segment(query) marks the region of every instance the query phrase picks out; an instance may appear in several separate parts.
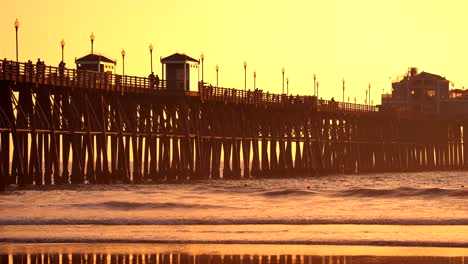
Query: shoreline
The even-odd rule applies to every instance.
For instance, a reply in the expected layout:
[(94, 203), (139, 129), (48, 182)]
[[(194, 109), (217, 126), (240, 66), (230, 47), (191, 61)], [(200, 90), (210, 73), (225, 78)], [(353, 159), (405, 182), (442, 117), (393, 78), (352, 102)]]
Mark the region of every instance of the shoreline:
[(84, 253), (127, 254), (150, 254), (159, 253), (203, 255), (281, 255), (285, 254), (290, 255), (333, 256), (391, 256), (414, 257), (428, 256), (441, 257), (468, 257), (468, 247), (462, 248), (451, 247), (385, 246), (347, 245), (310, 245), (258, 244), (202, 244), (180, 243), (169, 243), (165, 244), (159, 243), (0, 243), (0, 254), (71, 254)]
[(343, 225), (25, 225), (0, 226), (0, 243), (22, 244), (35, 243), (73, 243), (96, 244), (134, 244), (149, 245), (154, 244), (167, 245), (176, 244), (225, 245), (267, 245), (272, 248), (278, 245), (299, 246), (332, 245), (349, 246), (366, 246), (415, 247), (468, 248), (467, 231), (467, 225), (447, 226), (365, 225)]

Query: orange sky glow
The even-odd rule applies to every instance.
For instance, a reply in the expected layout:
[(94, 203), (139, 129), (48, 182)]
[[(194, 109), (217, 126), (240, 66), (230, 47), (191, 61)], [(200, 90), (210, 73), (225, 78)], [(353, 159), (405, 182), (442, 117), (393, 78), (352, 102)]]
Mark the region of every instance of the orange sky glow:
[(342, 95), (342, 78), (346, 80), (345, 99), (357, 97), (358, 103), (364, 103), (365, 91), (370, 81), (374, 104), (379, 104), (382, 91), (390, 93), (392, 78), (405, 73), (408, 67), (415, 66), (420, 70), (438, 74), (454, 82), (456, 88), (468, 87), (468, 56), (466, 26), (467, 1), (454, 0), (438, 1), (411, 1), (399, 0), (385, 1), (363, 0), (350, 1), (340, 0), (314, 1), (301, 0), (281, 1), (257, 1), (247, 0), (229, 1), (207, 0), (196, 1), (190, 0), (163, 1), (159, 0), (125, 1), (121, 0), (99, 1), (18, 0), (2, 2), (3, 14), (0, 18), (0, 57), (15, 60), (15, 30), (13, 24), (16, 18), (20, 20), (19, 37), (19, 61), (31, 59), (34, 63), (39, 58), (52, 65), (58, 65), (61, 58), (60, 40), (65, 39), (65, 59), (67, 67), (74, 68), (74, 59), (90, 52), (89, 35), (93, 32), (96, 37), (94, 51), (117, 60), (117, 74), (122, 72), (121, 50), (125, 48), (125, 73), (130, 75), (147, 76), (150, 72), (149, 43), (153, 44), (155, 48), (153, 55), (155, 72), (161, 74), (159, 59), (175, 52), (184, 53), (198, 59), (202, 51), (205, 56), (205, 81), (216, 84), (215, 64), (219, 64), (219, 86), (244, 89), (244, 60), (247, 61), (247, 89), (253, 89), (253, 70), (257, 72), (257, 88), (274, 93), (280, 93), (282, 80), (281, 69), (285, 68), (285, 76), (290, 79), (289, 89), (292, 94), (313, 95), (313, 77), (314, 71), (320, 84), (320, 98), (329, 99), (333, 96), (341, 101)]

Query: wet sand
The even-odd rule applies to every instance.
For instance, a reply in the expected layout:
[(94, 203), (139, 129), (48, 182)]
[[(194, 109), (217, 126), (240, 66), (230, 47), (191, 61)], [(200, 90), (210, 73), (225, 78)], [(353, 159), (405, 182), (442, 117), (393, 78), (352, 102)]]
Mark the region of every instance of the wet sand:
[(218, 245), (229, 244), (290, 245), (309, 245), (380, 246), (468, 248), (468, 229), (466, 225), (443, 225), (439, 226), (425, 225), (290, 225), (242, 225), (235, 225), (12, 225), (0, 226), (0, 243), (83, 243), (154, 244), (214, 244)]
[(251, 264), (260, 263), (264, 264), (283, 263), (307, 264), (318, 263), (426, 263), (432, 264), (445, 263), (457, 263), (464, 264), (468, 258), (468, 248), (405, 247), (355, 246), (307, 245), (290, 245), (208, 244), (114, 244), (88, 243), (72, 244), (58, 243), (18, 244), (0, 243), (0, 263), (14, 264), (19, 263), (55, 264), (66, 263), (110, 263), (121, 264), (125, 263), (190, 264), (196, 263), (203, 264)]

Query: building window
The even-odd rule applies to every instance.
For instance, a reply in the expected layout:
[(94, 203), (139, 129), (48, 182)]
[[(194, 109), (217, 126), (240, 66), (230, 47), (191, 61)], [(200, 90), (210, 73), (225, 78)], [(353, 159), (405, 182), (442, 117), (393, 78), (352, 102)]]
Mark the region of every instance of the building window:
[(434, 97), (435, 95), (435, 90), (427, 90), (426, 92), (426, 96), (429, 97)]

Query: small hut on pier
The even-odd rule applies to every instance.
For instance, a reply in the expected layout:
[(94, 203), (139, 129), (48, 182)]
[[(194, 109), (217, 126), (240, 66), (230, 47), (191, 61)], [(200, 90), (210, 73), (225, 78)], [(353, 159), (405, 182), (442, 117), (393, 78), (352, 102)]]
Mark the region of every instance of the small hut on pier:
[(74, 60), (76, 64), (78, 70), (83, 70), (101, 72), (109, 73), (113, 73), (115, 69), (116, 65), (116, 61), (109, 58), (105, 56), (97, 54), (89, 54), (85, 56)]
[[(199, 63), (201, 63), (197, 60), (184, 54), (176, 53), (161, 59), (162, 69), (162, 75), (166, 82), (166, 86), (168, 90), (177, 90), (190, 91), (190, 87), (197, 89)], [(190, 77), (196, 74), (197, 79)]]

